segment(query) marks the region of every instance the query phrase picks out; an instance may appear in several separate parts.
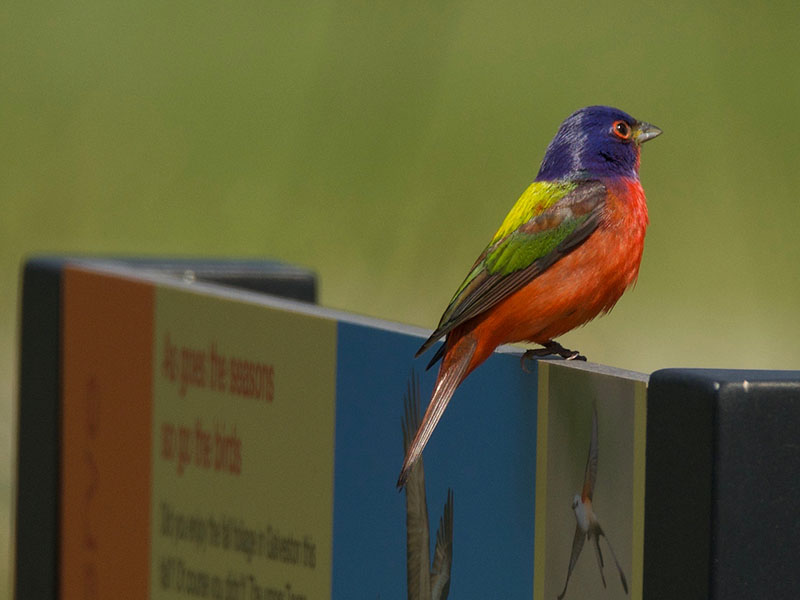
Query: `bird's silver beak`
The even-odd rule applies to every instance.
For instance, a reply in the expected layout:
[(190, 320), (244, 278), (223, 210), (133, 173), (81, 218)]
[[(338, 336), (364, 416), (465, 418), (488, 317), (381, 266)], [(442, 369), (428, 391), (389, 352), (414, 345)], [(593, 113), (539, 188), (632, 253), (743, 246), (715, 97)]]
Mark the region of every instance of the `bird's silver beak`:
[(640, 122), (634, 127), (633, 136), (635, 142), (639, 145), (649, 140), (654, 138), (663, 133), (661, 129), (647, 122)]

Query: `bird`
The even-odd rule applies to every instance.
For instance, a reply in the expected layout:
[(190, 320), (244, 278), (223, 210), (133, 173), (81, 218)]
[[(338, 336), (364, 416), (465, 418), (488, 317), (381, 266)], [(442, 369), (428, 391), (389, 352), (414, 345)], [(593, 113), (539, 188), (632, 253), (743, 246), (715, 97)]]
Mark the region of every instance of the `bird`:
[(638, 176), (641, 144), (661, 134), (661, 129), (609, 106), (591, 106), (579, 109), (564, 120), (546, 150), (538, 174), (511, 209), (484, 251), (480, 254), (444, 312), (436, 329), (415, 354), (417, 358), (444, 336), (445, 342), (434, 355), (427, 368), (441, 361), (432, 397), (420, 426), (406, 454), (397, 483), (400, 490), (406, 482), (410, 467), (418, 460), (455, 391), (462, 381), (502, 343), (533, 342), (544, 347), (526, 351), (522, 360), (552, 354), (568, 359), (586, 359), (579, 352), (564, 348), (554, 339), (610, 310), (638, 276), (648, 218), (645, 195)]
[[(423, 461), (419, 460), (411, 471), (406, 487), (407, 578), (408, 596), (409, 600), (446, 600), (449, 594), (452, 563), (453, 537), (453, 491), (448, 489), (447, 498), (439, 525), (432, 563), (429, 558), (429, 526)], [(419, 379), (412, 373), (404, 399), (405, 416), (402, 423), (404, 451), (411, 442), (414, 433), (420, 422)]]
[(596, 406), (593, 415), (591, 438), (584, 478), (582, 492), (573, 496), (572, 507), (576, 520), (576, 525), (568, 568), (567, 577), (562, 591), (558, 596), (558, 600), (562, 600), (565, 594), (570, 577), (587, 538), (594, 543), (596, 557), (603, 586), (607, 587), (603, 571), (604, 563), (599, 542), (601, 537), (605, 538), (621, 579), (622, 586), (626, 594), (628, 593), (627, 581), (613, 549), (597, 518), (592, 506), (593, 494), (597, 476), (598, 460), (598, 426)]

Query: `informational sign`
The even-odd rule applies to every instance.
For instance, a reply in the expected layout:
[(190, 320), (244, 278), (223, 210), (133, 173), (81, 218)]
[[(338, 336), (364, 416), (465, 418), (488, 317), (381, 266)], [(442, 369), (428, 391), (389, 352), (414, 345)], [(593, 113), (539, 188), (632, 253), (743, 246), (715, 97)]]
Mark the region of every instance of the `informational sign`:
[(592, 506), (616, 555), (606, 559), (605, 576), (609, 592), (617, 597), (623, 577), (633, 597), (640, 597), (643, 464), (635, 458), (644, 441), (644, 380), (551, 362), (521, 364), (519, 354), (496, 352), (459, 387), (406, 491), (398, 493), (395, 483), (404, 452), (403, 423), (416, 423), (408, 402), (427, 403), (437, 374), (412, 357), (424, 338), (414, 330), (293, 302), (116, 267), (68, 265), (63, 274), (63, 364), (59, 592), (64, 599), (119, 597), (302, 600), (314, 598), (406, 598), (409, 584), (430, 592), (432, 598), (493, 596), (549, 598), (558, 594), (568, 576), (567, 598), (602, 587), (589, 538), (583, 556), (570, 566), (576, 514), (570, 503), (583, 487), (587, 457), (592, 454), (595, 413), (599, 427), (599, 458)]

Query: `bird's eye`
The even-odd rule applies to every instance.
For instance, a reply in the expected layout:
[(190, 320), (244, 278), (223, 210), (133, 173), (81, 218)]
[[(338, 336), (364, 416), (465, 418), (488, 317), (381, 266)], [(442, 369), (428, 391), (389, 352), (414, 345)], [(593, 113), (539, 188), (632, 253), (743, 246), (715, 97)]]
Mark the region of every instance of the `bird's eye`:
[(612, 131), (614, 135), (623, 140), (628, 140), (631, 136), (631, 127), (625, 121), (619, 120), (613, 123), (612, 127)]

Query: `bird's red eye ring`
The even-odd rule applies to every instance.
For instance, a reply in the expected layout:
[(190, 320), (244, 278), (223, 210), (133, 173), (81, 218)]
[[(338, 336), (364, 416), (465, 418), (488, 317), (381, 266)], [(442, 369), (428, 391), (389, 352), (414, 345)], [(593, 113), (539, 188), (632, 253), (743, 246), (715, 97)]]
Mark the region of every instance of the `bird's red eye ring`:
[(630, 125), (626, 122), (622, 120), (618, 120), (613, 123), (612, 127), (612, 131), (614, 135), (623, 140), (627, 140), (631, 138), (631, 133), (632, 133)]

